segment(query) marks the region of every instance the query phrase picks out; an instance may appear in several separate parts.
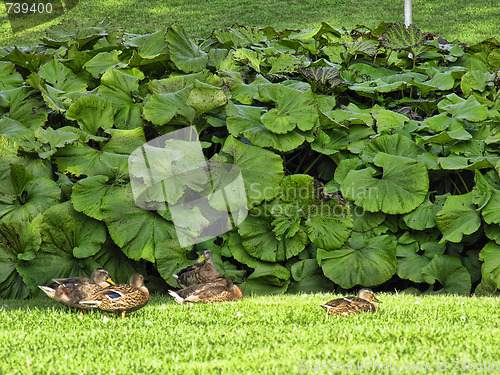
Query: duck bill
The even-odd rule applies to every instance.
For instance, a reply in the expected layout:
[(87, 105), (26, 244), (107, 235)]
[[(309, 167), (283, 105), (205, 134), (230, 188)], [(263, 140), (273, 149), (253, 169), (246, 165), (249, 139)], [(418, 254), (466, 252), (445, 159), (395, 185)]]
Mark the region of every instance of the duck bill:
[(198, 263), (202, 263), (205, 262), (205, 259), (203, 255), (201, 255), (197, 261)]
[(115, 281), (114, 283), (111, 278), (108, 277), (106, 280), (106, 282), (107, 282), (112, 285), (115, 285)]
[(373, 301), (379, 303), (383, 303), (376, 298), (376, 297), (373, 297)]

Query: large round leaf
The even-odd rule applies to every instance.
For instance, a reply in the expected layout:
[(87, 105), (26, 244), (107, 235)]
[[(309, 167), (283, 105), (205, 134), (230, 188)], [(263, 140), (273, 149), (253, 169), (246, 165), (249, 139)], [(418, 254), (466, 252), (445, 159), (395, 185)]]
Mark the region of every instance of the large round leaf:
[(437, 244), (434, 238), (430, 238), (425, 240), (406, 243), (399, 243), (396, 249), (396, 253), (398, 265), (397, 274), (403, 279), (408, 279), (414, 282), (421, 283), (425, 281), (422, 270), (437, 254), (443, 254), (445, 249)]
[(56, 89), (66, 93), (77, 92), (85, 92), (88, 84), (83, 79), (78, 77), (72, 70), (62, 63), (56, 58), (54, 58), (39, 68), (39, 74), (44, 80), (52, 85)]
[(226, 105), (227, 125), (228, 130), (232, 136), (236, 137), (242, 134), (255, 146), (264, 147), (271, 147), (280, 151), (289, 151), (295, 149), (305, 141), (305, 137), (294, 130), (285, 134), (276, 134), (267, 129), (261, 122), (261, 117), (264, 107), (260, 107), (243, 105), (234, 105), (231, 101)]
[(144, 78), (144, 74), (139, 69), (121, 69), (111, 68), (104, 73), (101, 78), (101, 85), (98, 90), (98, 94), (104, 98), (113, 105), (115, 112), (115, 127), (121, 129), (133, 129), (144, 126), (144, 121), (142, 117), (142, 103), (137, 103), (134, 96), (139, 96), (138, 90), (139, 88), (139, 81)]
[(279, 184), (284, 174), (283, 167), (283, 162), (280, 156), (270, 151), (261, 149), (261, 148), (244, 144), (230, 136), (227, 139), (222, 150), (223, 153), (230, 155), (234, 164), (240, 169), (245, 185), (249, 207), (253, 206), (260, 203), (264, 200), (270, 200), (278, 194), (279, 190)]
[(39, 291), (36, 285), (47, 285), (51, 283), (51, 279), (57, 277), (84, 276), (88, 277), (94, 269), (99, 267), (99, 264), (92, 260), (91, 256), (96, 254), (100, 249), (106, 238), (106, 229), (104, 224), (75, 211), (69, 201), (51, 207), (33, 221), (34, 225), (40, 233), (42, 240), (39, 251), (35, 259), (25, 262), (19, 271), (28, 286), (36, 295)]
[(168, 49), (170, 53), (170, 58), (178, 68), (186, 73), (194, 72), (198, 72), (205, 68), (208, 61), (208, 55), (202, 50), (187, 37), (182, 27), (178, 24), (170, 26), (166, 35), (166, 40), (168, 43)]
[(273, 231), (279, 238), (287, 232), (286, 236), (292, 236), (303, 224), (307, 230), (308, 238), (316, 245), (326, 250), (337, 249), (343, 245), (351, 232), (352, 222), (348, 207), (344, 206), (336, 199), (324, 196), (322, 190), (312, 177), (308, 175), (292, 175), (284, 178), (281, 184), (281, 194), (273, 203), (270, 211), (274, 218), (272, 223), (274, 227)]
[(29, 221), (49, 207), (59, 202), (61, 195), (61, 191), (55, 182), (45, 177), (34, 178), (25, 167), (15, 164), (11, 164), (10, 169), (10, 174), (5, 176), (0, 183), (0, 219), (5, 220), (12, 220)]
[(98, 175), (82, 179), (73, 186), (71, 201), (76, 210), (98, 220), (102, 220), (104, 216), (102, 209), (103, 202), (103, 198), (113, 190), (118, 188), (117, 187), (107, 183), (109, 179), (108, 177), (102, 175)]
[(390, 279), (397, 269), (396, 254), (396, 246), (390, 235), (383, 235), (366, 239), (366, 237), (360, 234), (354, 234), (343, 247), (337, 250), (327, 251), (319, 249), (317, 254), (318, 262), (321, 266), (326, 277), (342, 287), (342, 288), (349, 289), (357, 285), (366, 286), (373, 286), (381, 284)]
[(15, 69), (15, 65), (10, 62), (6, 61), (2, 61), (0, 64), (0, 91), (14, 89), (22, 86), (24, 81), (22, 77)]
[(436, 220), (438, 227), (443, 235), (440, 244), (448, 241), (457, 243), (461, 241), (464, 235), (469, 235), (476, 232), (479, 228), (481, 224), (480, 216), (472, 202), (473, 194), (471, 191), (470, 193), (453, 196), (448, 196), (442, 209), (437, 213)]
[(480, 253), (479, 259), (485, 262), (481, 265), (481, 271), (483, 275), (491, 275), (491, 277), (495, 283), (497, 288), (500, 289), (500, 246), (493, 242), (488, 242), (483, 248)]
[(174, 225), (155, 212), (142, 209), (135, 204), (134, 197), (130, 185), (125, 186), (114, 190), (103, 198), (103, 203), (101, 207), (102, 213), (112, 239), (123, 251), (130, 258), (136, 260), (144, 259), (149, 261), (154, 262), (159, 254), (172, 249), (172, 239), (176, 238)]
[(81, 129), (92, 135), (96, 135), (99, 128), (105, 130), (113, 126), (114, 118), (114, 113), (113, 109), (107, 100), (96, 95), (85, 95), (76, 100), (68, 109), (66, 113), (66, 117), (71, 120), (77, 121)]
[(295, 129), (296, 127), (303, 131), (309, 130), (313, 128), (319, 119), (318, 111), (315, 106), (312, 91), (310, 90), (303, 92), (278, 84), (270, 84), (259, 86), (259, 93), (264, 97), (274, 101), (277, 107), (268, 111), (261, 116), (261, 122), (270, 131), (277, 134), (285, 134)]
[(418, 230), (423, 230), (431, 228), (436, 226), (436, 220), (435, 222), (436, 212), (436, 207), (427, 199), (414, 210), (409, 213), (404, 215), (403, 218), (404, 221), (410, 228)]
[(251, 256), (242, 246), (241, 238), (235, 233), (230, 233), (227, 246), (235, 260), (253, 269), (253, 272), (241, 286), (244, 293), (248, 295), (253, 294), (277, 294), (284, 293), (287, 289), (290, 282), (290, 270), (277, 263), (272, 263), (264, 262)]
[[(39, 100), (33, 95), (34, 91), (28, 87), (24, 86), (13, 89), (0, 91), (0, 114), (5, 114), (5, 117), (0, 117), (0, 133), (5, 132), (7, 127), (14, 127), (29, 134), (37, 128), (43, 125), (47, 120), (48, 116), (46, 110), (42, 110), (43, 106), (43, 101)], [(18, 142), (23, 138), (19, 138)]]
[(378, 153), (383, 153), (416, 159), (418, 155), (424, 152), (422, 148), (418, 146), (409, 138), (399, 134), (395, 134), (393, 135), (382, 135), (371, 140), (361, 155), (363, 160), (372, 162)]
[(21, 266), (26, 262), (34, 259), (41, 243), (40, 235), (32, 223), (25, 221), (8, 221), (4, 220), (0, 222), (0, 297), (8, 299), (11, 298), (24, 298), (29, 295), (29, 291), (18, 271)]
[(496, 224), (500, 224), (500, 190), (492, 189), (491, 196), (486, 204), (481, 211), (482, 216), (487, 224), (495, 223)]
[(350, 171), (341, 184), (341, 191), (344, 196), (353, 201), (367, 210), (373, 212), (381, 211), (390, 214), (401, 214), (410, 212), (423, 202), (428, 191), (429, 185), (429, 180), (427, 170), (425, 164), (416, 162), (409, 158), (382, 153), (378, 153), (374, 160), (374, 164), (383, 168), (383, 172), (382, 176), (378, 178), (374, 176), (373, 170), (369, 168), (358, 170)]
[(186, 118), (191, 122), (193, 121), (196, 115), (196, 110), (191, 106), (186, 104), (192, 89), (191, 86), (175, 92), (156, 92), (145, 102), (144, 109), (144, 117), (155, 125), (165, 125), (176, 115), (180, 115)]
[(461, 263), (459, 258), (448, 255), (437, 255), (429, 262), (430, 263), (421, 270), (426, 283), (433, 284), (437, 281), (444, 287), (435, 293), (441, 294), (451, 293), (449, 294), (469, 295), (471, 288), (471, 279), (469, 274), (466, 269)]
[(44, 251), (56, 254), (59, 251), (63, 251), (77, 258), (86, 258), (95, 255), (100, 249), (106, 238), (106, 227), (100, 222), (90, 218), (74, 210), (74, 209), (69, 201), (51, 207), (36, 218), (33, 222), (41, 234), (43, 242), (41, 246)]
[[(307, 236), (304, 230), (299, 227), (291, 237), (283, 236), (278, 240), (273, 232), (270, 220), (264, 213), (263, 207), (256, 207), (254, 211), (238, 226), (238, 231), (242, 238), (242, 244), (245, 250), (252, 256), (261, 260), (270, 262), (283, 261), (292, 257), (300, 253), (304, 249), (307, 242)], [(259, 210), (260, 216), (257, 210)]]

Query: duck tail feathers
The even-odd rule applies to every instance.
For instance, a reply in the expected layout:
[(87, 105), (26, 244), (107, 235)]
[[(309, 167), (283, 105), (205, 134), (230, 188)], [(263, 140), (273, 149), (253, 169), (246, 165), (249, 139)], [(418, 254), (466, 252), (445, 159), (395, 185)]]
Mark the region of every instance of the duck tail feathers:
[(180, 303), (178, 304), (182, 304), (184, 303), (184, 299), (178, 295), (175, 291), (169, 290), (169, 294), (173, 297), (175, 298), (176, 302)]

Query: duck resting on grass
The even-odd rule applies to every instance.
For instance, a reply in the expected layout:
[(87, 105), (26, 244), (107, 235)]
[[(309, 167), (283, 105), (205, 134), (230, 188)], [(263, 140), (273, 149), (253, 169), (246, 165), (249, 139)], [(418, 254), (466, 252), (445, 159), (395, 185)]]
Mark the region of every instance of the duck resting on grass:
[(211, 253), (209, 249), (202, 249), (199, 258), (195, 264), (186, 267), (182, 269), (173, 277), (177, 279), (178, 284), (182, 288), (186, 288), (194, 285), (212, 282), (220, 276), (220, 275), (213, 263)]
[(331, 315), (350, 316), (362, 312), (376, 312), (378, 308), (378, 303), (381, 303), (374, 295), (373, 291), (369, 289), (363, 288), (358, 293), (358, 297), (346, 297), (332, 300), (323, 305), (319, 305), (324, 308), (327, 313)]
[(90, 310), (90, 307), (79, 304), (80, 301), (102, 289), (115, 284), (111, 279), (107, 271), (100, 268), (95, 270), (94, 270), (90, 278), (78, 277), (63, 278), (53, 279), (54, 282), (48, 286), (39, 286), (40, 289), (52, 299), (62, 304), (72, 308), (75, 308), (82, 311)]
[(237, 300), (242, 298), (243, 294), (240, 288), (233, 283), (230, 279), (224, 277), (220, 277), (212, 282), (190, 286), (175, 292), (170, 290), (169, 294), (175, 298), (176, 302), (182, 304), (187, 302), (196, 303), (205, 303), (229, 301)]
[(97, 308), (102, 311), (121, 314), (122, 320), (125, 316), (126, 312), (132, 312), (141, 308), (147, 304), (149, 300), (149, 291), (144, 284), (144, 278), (141, 274), (135, 273), (131, 278), (129, 284), (118, 284), (98, 291), (80, 302), (81, 305), (90, 308)]

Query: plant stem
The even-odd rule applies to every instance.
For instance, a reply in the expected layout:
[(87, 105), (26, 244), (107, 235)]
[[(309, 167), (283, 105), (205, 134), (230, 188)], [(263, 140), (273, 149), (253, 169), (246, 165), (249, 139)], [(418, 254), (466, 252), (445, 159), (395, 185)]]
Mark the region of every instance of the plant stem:
[(458, 187), (453, 180), (454, 179), (450, 179), (451, 182), (455, 188), (456, 191), (461, 194), (461, 192)]
[(463, 184), (468, 194), (469, 190), (470, 189), (468, 189), (466, 184), (460, 173), (457, 172), (458, 177), (459, 177)]
[(304, 172), (304, 174), (307, 174), (309, 171), (320, 158), (321, 158), (322, 154), (319, 154), (317, 158), (308, 166)]

